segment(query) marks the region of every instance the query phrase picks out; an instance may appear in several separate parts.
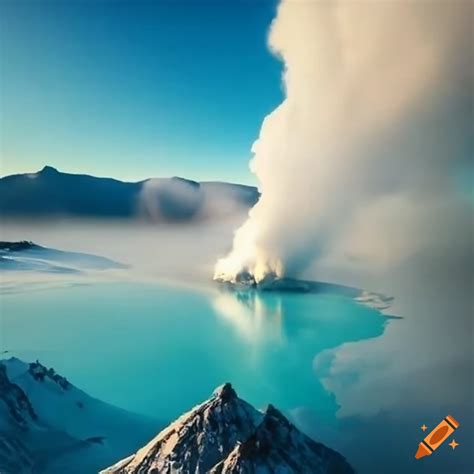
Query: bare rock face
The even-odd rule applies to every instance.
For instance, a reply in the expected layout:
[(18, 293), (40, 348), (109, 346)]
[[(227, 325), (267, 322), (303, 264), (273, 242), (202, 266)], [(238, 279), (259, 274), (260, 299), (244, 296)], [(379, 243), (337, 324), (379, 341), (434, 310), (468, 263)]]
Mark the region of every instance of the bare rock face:
[(210, 474), (241, 474), (254, 473), (269, 474), (279, 472), (290, 473), (335, 474), (352, 473), (352, 469), (340, 454), (311, 439), (302, 433), (293, 425), (276, 409), (270, 405), (266, 411), (262, 422), (256, 429), (253, 435), (245, 442), (236, 446), (227, 458), (213, 468)]
[(243, 442), (251, 436), (263, 416), (249, 404), (238, 398), (230, 384), (225, 384), (217, 389), (210, 399), (182, 416), (163, 431), (143, 448), (134, 455), (103, 471), (105, 473), (204, 473), (220, 462), (224, 453), (229, 453), (236, 444)]
[(102, 474), (233, 474), (272, 473), (299, 474), (350, 474), (354, 471), (341, 455), (304, 435), (277, 410), (271, 406), (263, 414), (239, 398), (230, 384), (225, 384), (217, 389), (209, 400), (198, 406), (178, 419), (134, 455), (103, 471)]

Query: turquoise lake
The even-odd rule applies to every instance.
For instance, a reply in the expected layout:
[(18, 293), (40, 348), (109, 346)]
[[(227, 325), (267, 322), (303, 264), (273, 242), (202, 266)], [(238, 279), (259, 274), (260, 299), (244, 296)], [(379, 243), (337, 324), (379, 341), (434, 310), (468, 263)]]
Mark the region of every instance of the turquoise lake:
[[(271, 402), (309, 435), (344, 454), (359, 473), (463, 474), (472, 461), (468, 442), (472, 437), (472, 411), (469, 366), (463, 363), (469, 342), (469, 332), (453, 326), (444, 314), (461, 300), (446, 293), (444, 299), (434, 299), (427, 293), (404, 307), (404, 319), (392, 319), (347, 297), (333, 294), (262, 293), (252, 291), (230, 292), (211, 287), (196, 289), (154, 283), (118, 282), (74, 284), (68, 287), (2, 294), (0, 311), (0, 350), (28, 361), (37, 359), (64, 375), (74, 384), (93, 396), (128, 410), (150, 416), (165, 424), (210, 396), (215, 387), (227, 381), (231, 382), (240, 396), (261, 409)], [(455, 453), (448, 447), (423, 463), (414, 460), (414, 451), (420, 440), (422, 423), (433, 427), (448, 413), (462, 420), (456, 439), (469, 449), (458, 449)], [(426, 327), (430, 327), (430, 338), (423, 337)], [(451, 363), (449, 350), (456, 358)]]
[(37, 358), (64, 374), (76, 385), (94, 396), (129, 410), (169, 421), (209, 396), (215, 387), (227, 381), (233, 384), (241, 397), (260, 407), (272, 403), (284, 411), (307, 405), (314, 408), (320, 418), (332, 419), (337, 409), (335, 398), (322, 387), (314, 362), (315, 357), (323, 351), (345, 343), (382, 335), (386, 318), (374, 310), (341, 296), (287, 293), (225, 292), (207, 293), (152, 284), (109, 283), (35, 292), (3, 296), (3, 346), (19, 357), (29, 360)]

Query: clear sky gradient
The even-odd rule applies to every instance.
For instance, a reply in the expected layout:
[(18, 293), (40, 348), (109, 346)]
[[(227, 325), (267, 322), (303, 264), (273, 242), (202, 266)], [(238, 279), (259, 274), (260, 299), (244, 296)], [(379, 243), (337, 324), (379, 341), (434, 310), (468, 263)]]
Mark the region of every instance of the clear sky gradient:
[(258, 134), (262, 120), (282, 99), (281, 79), (282, 65), (267, 49), (268, 29), (276, 9), (276, 0), (175, 0), (135, 1), (95, 0), (5, 0), (0, 3), (1, 67), (1, 175), (35, 171), (48, 164), (61, 170), (136, 180), (148, 177), (178, 175), (199, 180), (218, 180), (253, 183), (253, 177), (248, 169), (251, 145)]

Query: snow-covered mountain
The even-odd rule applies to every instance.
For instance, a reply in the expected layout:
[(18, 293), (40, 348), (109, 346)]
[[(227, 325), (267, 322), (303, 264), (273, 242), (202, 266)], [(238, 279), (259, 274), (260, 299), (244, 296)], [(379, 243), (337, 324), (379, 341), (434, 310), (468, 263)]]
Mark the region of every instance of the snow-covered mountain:
[(182, 416), (159, 434), (135, 454), (104, 470), (101, 474), (202, 474), (206, 473), (217, 474), (348, 474), (353, 473), (352, 468), (340, 454), (311, 439), (299, 431), (277, 410), (271, 406), (263, 413), (239, 398), (230, 384), (226, 384), (216, 390), (211, 398)]
[(65, 378), (38, 362), (27, 363), (15, 358), (0, 361), (0, 473), (5, 474), (28, 474), (32, 473), (53, 474), (65, 473), (76, 474), (94, 474), (121, 456), (125, 456), (134, 451), (155, 433), (160, 423), (115, 407), (93, 398), (74, 386)]
[(244, 442), (237, 444), (224, 460), (211, 469), (211, 474), (235, 474), (258, 473), (262, 474), (285, 473), (305, 473), (312, 474), (327, 473), (340, 474), (354, 472), (343, 457), (338, 453), (311, 439), (298, 430), (276, 409), (270, 405), (265, 412), (262, 422), (258, 425), (251, 437)]

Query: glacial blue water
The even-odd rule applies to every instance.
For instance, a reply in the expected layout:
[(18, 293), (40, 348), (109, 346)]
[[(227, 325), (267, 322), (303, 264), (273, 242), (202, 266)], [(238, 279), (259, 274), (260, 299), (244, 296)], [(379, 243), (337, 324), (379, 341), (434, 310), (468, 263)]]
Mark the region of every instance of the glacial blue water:
[[(468, 315), (456, 293), (444, 291), (439, 299), (437, 290), (418, 290), (402, 309), (403, 319), (393, 320), (344, 296), (323, 294), (228, 292), (211, 288), (199, 290), (149, 283), (119, 283), (82, 284), (69, 287), (3, 294), (0, 301), (0, 350), (27, 360), (37, 359), (56, 370), (91, 395), (118, 406), (168, 422), (210, 396), (215, 387), (227, 381), (232, 383), (241, 397), (260, 408), (272, 402), (311, 436), (344, 454), (359, 473), (461, 474), (472, 471), (472, 397), (470, 367), (465, 354), (470, 352), (468, 324), (454, 325), (445, 314)], [(455, 439), (461, 444), (455, 452), (447, 445), (425, 460), (415, 461), (414, 453), (423, 435), (420, 426), (425, 423), (432, 428), (449, 413), (462, 422)]]
[(170, 420), (209, 396), (215, 387), (227, 381), (231, 382), (241, 396), (260, 408), (271, 402), (282, 410), (289, 411), (301, 407), (311, 407), (320, 419), (332, 420), (337, 409), (334, 397), (324, 389), (318, 375), (320, 364), (315, 364), (315, 358), (324, 351), (345, 343), (380, 336), (387, 319), (376, 311), (342, 296), (288, 293), (220, 292), (205, 293), (186, 289), (152, 284), (106, 283), (42, 291), (2, 296), (2, 346), (13, 354), (27, 360), (38, 359), (66, 376), (76, 385), (96, 397), (130, 410), (165, 420)]

